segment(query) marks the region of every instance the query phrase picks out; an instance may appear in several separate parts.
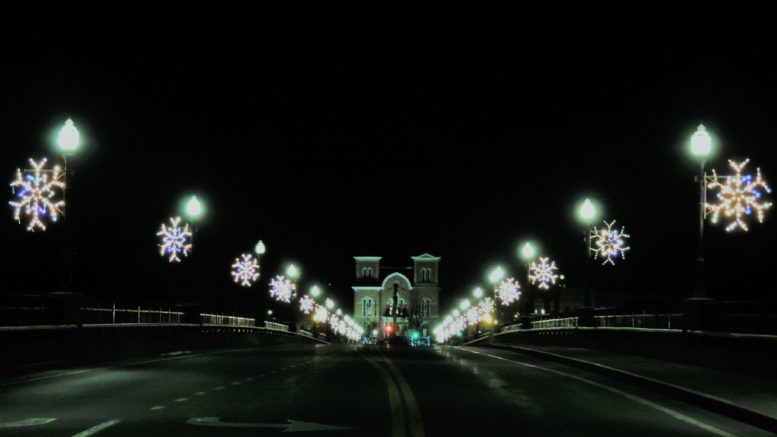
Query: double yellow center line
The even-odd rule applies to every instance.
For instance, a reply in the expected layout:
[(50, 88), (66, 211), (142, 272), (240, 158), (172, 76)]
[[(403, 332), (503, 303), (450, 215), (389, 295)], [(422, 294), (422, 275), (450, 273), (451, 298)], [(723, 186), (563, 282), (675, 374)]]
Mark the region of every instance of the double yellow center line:
[(423, 425), (419, 408), (414, 396), (407, 382), (394, 363), (377, 350), (361, 351), (362, 357), (372, 365), (379, 373), (387, 386), (392, 423), (392, 437), (425, 437)]

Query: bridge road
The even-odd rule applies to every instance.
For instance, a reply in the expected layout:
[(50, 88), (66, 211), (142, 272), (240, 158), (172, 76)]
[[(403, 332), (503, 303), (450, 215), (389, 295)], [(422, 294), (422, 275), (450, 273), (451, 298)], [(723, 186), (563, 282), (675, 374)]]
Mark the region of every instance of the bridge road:
[(202, 352), (175, 351), (165, 355), (0, 379), (0, 436), (223, 436), (279, 435), (283, 432), (298, 432), (302, 435), (447, 436), (551, 435), (556, 436), (608, 435), (761, 436), (770, 433), (677, 401), (581, 370), (508, 351), (469, 347), (393, 348), (369, 346), (319, 345), (291, 345)]

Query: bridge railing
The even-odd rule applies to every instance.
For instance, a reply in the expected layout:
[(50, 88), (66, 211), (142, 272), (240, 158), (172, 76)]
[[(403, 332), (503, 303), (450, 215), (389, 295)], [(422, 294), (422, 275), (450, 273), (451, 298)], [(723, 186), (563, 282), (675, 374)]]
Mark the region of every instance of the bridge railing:
[(87, 307), (81, 308), (81, 321), (85, 324), (115, 324), (138, 323), (179, 324), (183, 323), (184, 313), (179, 311), (175, 311), (159, 307), (155, 308), (142, 308), (138, 306), (134, 308), (117, 308), (115, 304), (110, 307)]
[(265, 329), (272, 330), (288, 332), (289, 330), (289, 326), (284, 324), (278, 323), (277, 322), (265, 321), (264, 324)]

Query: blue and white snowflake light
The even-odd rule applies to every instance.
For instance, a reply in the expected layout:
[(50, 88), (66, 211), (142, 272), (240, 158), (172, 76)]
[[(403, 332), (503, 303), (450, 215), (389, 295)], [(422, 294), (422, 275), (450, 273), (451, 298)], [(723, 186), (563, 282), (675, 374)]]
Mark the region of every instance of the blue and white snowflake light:
[(307, 294), (300, 299), (300, 311), (302, 311), (305, 315), (310, 314), (313, 310), (315, 305), (315, 301), (310, 297)]
[(160, 255), (167, 257), (169, 262), (180, 262), (180, 255), (187, 256), (192, 248), (192, 233), (187, 222), (183, 227), (180, 225), (181, 217), (171, 217), (169, 226), (163, 223), (159, 231), (156, 235), (162, 240), (159, 245), (160, 249)]
[(529, 274), (528, 279), (533, 284), (538, 284), (538, 288), (544, 289), (548, 289), (550, 284), (555, 284), (559, 276), (554, 272), (558, 269), (555, 264), (555, 260), (548, 263), (549, 259), (548, 257), (539, 257), (539, 263), (531, 262), (529, 268)]
[(289, 303), (294, 297), (296, 289), (296, 284), (290, 280), (281, 275), (279, 275), (270, 281), (270, 295), (278, 301)]
[(10, 185), (15, 199), (8, 203), (14, 210), (13, 216), (15, 220), (20, 223), (22, 214), (28, 218), (27, 230), (32, 232), (36, 229), (47, 230), (43, 219), (48, 216), (52, 222), (56, 222), (65, 205), (64, 200), (56, 200), (57, 191), (64, 192), (65, 188), (65, 173), (61, 171), (60, 166), (55, 166), (51, 169), (44, 168), (48, 159), (44, 158), (38, 162), (29, 158), (32, 169), (26, 170), (17, 169), (16, 178)]
[(625, 252), (631, 249), (626, 244), (626, 240), (631, 236), (625, 233), (625, 226), (619, 231), (613, 227), (615, 220), (611, 222), (603, 222), (606, 227), (598, 228), (592, 228), (591, 233), (591, 240), (593, 243), (591, 250), (594, 254), (594, 260), (600, 257), (604, 259), (602, 265), (609, 263), (614, 266), (614, 259), (619, 258), (625, 259)]
[(235, 283), (240, 283), (241, 286), (250, 287), (260, 276), (259, 272), (260, 268), (258, 261), (250, 254), (242, 254), (240, 258), (236, 258), (232, 266), (231, 274)]
[(709, 203), (705, 205), (713, 223), (717, 223), (721, 214), (726, 218), (734, 220), (724, 229), (729, 232), (738, 228), (747, 232), (748, 228), (744, 219), (755, 212), (759, 222), (763, 223), (765, 211), (771, 207), (772, 203), (763, 199), (765, 193), (771, 193), (771, 189), (762, 177), (760, 168), (757, 168), (755, 178), (750, 174), (742, 176), (742, 171), (749, 161), (748, 159), (740, 163), (729, 160), (729, 164), (735, 171), (734, 175), (719, 177), (713, 169), (711, 178), (706, 187), (711, 190), (718, 190), (716, 196), (717, 202), (713, 204)]
[(329, 312), (328, 311), (324, 306), (320, 305), (316, 305), (313, 315), (314, 320), (319, 322), (323, 322), (327, 320), (329, 316)]
[(506, 306), (518, 300), (521, 294), (521, 288), (518, 282), (513, 278), (508, 278), (500, 283), (495, 289), (496, 293), (496, 297), (500, 300), (502, 305)]

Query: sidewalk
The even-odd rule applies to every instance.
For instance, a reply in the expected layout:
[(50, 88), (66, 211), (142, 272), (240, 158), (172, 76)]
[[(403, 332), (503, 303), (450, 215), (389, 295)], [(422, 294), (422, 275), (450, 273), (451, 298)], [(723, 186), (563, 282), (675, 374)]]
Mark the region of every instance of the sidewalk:
[(624, 379), (636, 384), (647, 386), (715, 411), (772, 431), (777, 432), (777, 380), (764, 378), (690, 365), (605, 351), (561, 346), (531, 345), (527, 346), (507, 345), (493, 345), (496, 347), (534, 355), (580, 367), (603, 374)]

